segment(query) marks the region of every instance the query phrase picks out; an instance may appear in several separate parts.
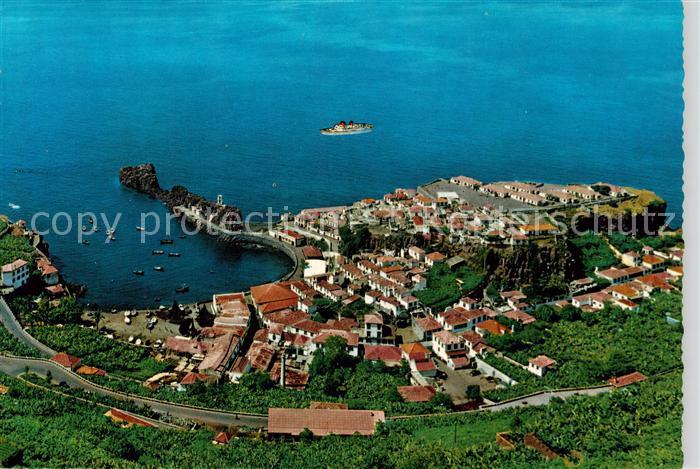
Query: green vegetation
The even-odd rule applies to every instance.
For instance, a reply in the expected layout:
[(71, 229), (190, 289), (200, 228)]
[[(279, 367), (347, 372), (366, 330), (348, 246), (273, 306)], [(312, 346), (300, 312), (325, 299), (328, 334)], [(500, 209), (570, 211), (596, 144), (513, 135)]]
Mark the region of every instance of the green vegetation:
[(4, 326), (0, 324), (0, 351), (9, 353), (14, 355), (30, 357), (37, 357), (41, 355), (34, 349), (21, 342), (10, 333)]
[(67, 297), (61, 298), (57, 305), (52, 305), (50, 301), (42, 298), (35, 303), (30, 297), (24, 296), (16, 298), (11, 302), (10, 307), (23, 324), (39, 324), (44, 325), (67, 324), (75, 324), (80, 322), (84, 309), (73, 297)]
[(649, 246), (656, 250), (666, 250), (671, 248), (683, 246), (683, 239), (682, 234), (677, 233), (661, 236), (653, 236), (637, 238), (619, 233), (612, 233), (607, 236), (610, 244), (623, 253), (629, 251), (640, 251), (645, 246)]
[(81, 358), (83, 363), (103, 369), (110, 372), (138, 379), (145, 379), (155, 374), (163, 371), (168, 367), (167, 363), (159, 362), (152, 358), (148, 348), (129, 345), (115, 340), (109, 339), (101, 335), (94, 330), (74, 325), (62, 327), (53, 327), (43, 326), (31, 328), (30, 333), (39, 341), (58, 351), (62, 351)]
[(11, 263), (18, 259), (22, 259), (31, 262), (34, 260), (35, 254), (35, 250), (27, 238), (23, 237), (17, 237), (10, 235), (5, 235), (0, 238), (0, 265)]
[(323, 252), (328, 251), (329, 247), (327, 242), (324, 238), (319, 239), (311, 237), (307, 237), (308, 244), (316, 247)]
[(366, 247), (371, 237), (371, 234), (369, 230), (365, 225), (354, 230), (348, 226), (344, 226), (339, 229), (339, 233), (341, 238), (341, 244), (340, 249), (343, 256), (349, 257), (361, 251), (365, 247)]
[(8, 222), (4, 217), (3, 215), (0, 215), (0, 233), (6, 229), (4, 228), (7, 228), (9, 223)]
[(642, 214), (646, 209), (650, 212), (656, 212), (661, 206), (665, 204), (664, 200), (654, 193), (650, 191), (631, 188), (624, 188), (631, 194), (637, 196), (617, 204), (612, 205), (603, 205), (597, 206), (598, 214), (605, 215), (611, 217), (616, 217), (620, 214), (630, 214), (635, 215)]
[(408, 367), (388, 368), (382, 363), (362, 361), (348, 355), (340, 338), (330, 338), (321, 353), (317, 353), (311, 366), (311, 379), (306, 389), (302, 391), (281, 388), (275, 385), (266, 374), (256, 373), (245, 375), (237, 385), (227, 382), (208, 385), (201, 383), (189, 386), (186, 392), (179, 392), (167, 386), (152, 392), (137, 382), (99, 377), (90, 377), (94, 382), (118, 390), (169, 401), (207, 407), (261, 413), (265, 413), (269, 407), (282, 407), (305, 408), (313, 401), (344, 402), (352, 409), (380, 409), (392, 414), (416, 414), (448, 411), (449, 407), (441, 395), (428, 403), (409, 403), (404, 401), (397, 391), (397, 386), (409, 385)]
[(483, 276), (475, 273), (467, 267), (462, 267), (453, 272), (449, 268), (446, 264), (437, 264), (431, 268), (427, 275), (427, 289), (414, 292), (414, 295), (425, 305), (437, 310), (441, 310), (453, 304), (463, 296), (471, 292), (481, 284), (484, 278)]
[[(547, 406), (394, 421), (379, 427), (376, 437), (331, 437), (305, 440), (293, 443), (269, 442), (254, 438), (240, 438), (225, 446), (212, 446), (213, 432), (206, 430), (188, 432), (135, 427), (123, 428), (103, 416), (106, 409), (28, 387), (18, 380), (0, 374), (0, 382), (11, 389), (7, 396), (0, 396), (0, 430), (4, 444), (20, 450), (17, 465), (51, 467), (155, 466), (162, 467), (377, 467), (400, 468), (423, 467), (542, 467), (547, 462), (542, 456), (522, 445), (522, 435), (533, 431), (547, 444), (565, 456), (576, 450), (582, 453), (583, 467), (678, 467), (682, 464), (681, 439), (681, 372), (669, 375), (595, 397), (572, 397), (565, 401), (557, 400)], [(516, 450), (506, 451), (495, 445), (495, 432), (508, 431), (518, 444)]]
[[(573, 313), (574, 308), (569, 308), (561, 314), (554, 308), (547, 306), (542, 307), (535, 313), (539, 320), (512, 334), (488, 337), (488, 342), (511, 358), (525, 365), (529, 359), (543, 353), (558, 362), (558, 369), (540, 378), (526, 372), (514, 371), (506, 365), (492, 363), (498, 368), (518, 381), (519, 385), (487, 392), (486, 397), (493, 400), (501, 400), (527, 394), (538, 390), (597, 385), (610, 377), (617, 376), (637, 370), (648, 376), (681, 366), (681, 350), (682, 324), (667, 324), (666, 315), (679, 315), (682, 307), (682, 298), (680, 294), (657, 294), (652, 301), (645, 301), (638, 311), (629, 311), (609, 306), (599, 312), (582, 315)], [(496, 357), (486, 359), (490, 364)]]
[(374, 309), (369, 305), (365, 304), (364, 301), (358, 301), (346, 306), (339, 301), (335, 302), (323, 297), (315, 300), (314, 305), (316, 306), (317, 310), (313, 317), (314, 320), (321, 322), (325, 322), (332, 319), (337, 319), (340, 317), (355, 319), (360, 319), (366, 314), (371, 313)]
[(612, 251), (601, 237), (593, 233), (589, 233), (571, 240), (572, 244), (578, 249), (580, 257), (582, 261), (587, 275), (592, 276), (596, 268), (603, 269), (610, 267), (618, 263), (616, 258)]

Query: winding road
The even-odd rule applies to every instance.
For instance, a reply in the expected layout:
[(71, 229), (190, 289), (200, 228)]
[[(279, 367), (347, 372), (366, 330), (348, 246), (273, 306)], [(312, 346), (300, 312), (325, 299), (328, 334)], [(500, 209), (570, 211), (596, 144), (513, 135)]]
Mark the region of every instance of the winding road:
[(161, 414), (214, 426), (246, 426), (258, 428), (264, 428), (267, 424), (267, 416), (231, 412), (163, 402), (135, 395), (120, 393), (97, 385), (81, 377), (67, 369), (53, 362), (41, 359), (35, 359), (5, 356), (0, 356), (0, 371), (9, 375), (17, 377), (28, 371), (44, 377), (50, 371), (53, 381), (64, 382), (69, 386), (79, 388), (93, 393), (123, 401), (129, 401), (141, 406), (147, 406), (153, 411)]
[[(9, 356), (0, 354), (0, 372), (17, 377), (28, 371), (44, 377), (50, 371), (53, 381), (66, 383), (69, 387), (80, 388), (89, 392), (123, 401), (131, 402), (143, 407), (147, 406), (156, 413), (212, 426), (244, 426), (256, 428), (267, 428), (267, 416), (261, 414), (241, 413), (172, 403), (115, 391), (88, 381), (67, 368), (46, 359)], [(488, 405), (476, 410), (464, 412), (499, 411), (523, 406), (546, 405), (555, 397), (565, 399), (574, 395), (585, 395), (592, 396), (612, 390), (612, 386), (598, 386), (588, 388), (545, 391), (499, 403)], [(10, 333), (23, 343), (38, 350), (46, 356), (54, 356), (56, 352), (40, 342), (23, 329), (4, 300), (0, 296), (0, 320)], [(397, 419), (405, 419), (428, 416), (407, 415), (391, 417)]]

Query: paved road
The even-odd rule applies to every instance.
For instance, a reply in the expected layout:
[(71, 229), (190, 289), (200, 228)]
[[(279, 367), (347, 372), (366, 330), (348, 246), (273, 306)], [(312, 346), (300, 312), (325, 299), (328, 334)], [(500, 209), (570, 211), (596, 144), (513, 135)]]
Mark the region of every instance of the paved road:
[(97, 394), (114, 398), (123, 401), (130, 401), (142, 406), (147, 406), (157, 413), (169, 415), (173, 417), (195, 421), (208, 425), (247, 426), (258, 428), (265, 428), (267, 424), (267, 417), (244, 415), (210, 409), (198, 408), (161, 402), (133, 395), (124, 395), (98, 386), (84, 379), (55, 363), (41, 360), (4, 356), (0, 356), (0, 371), (13, 376), (18, 376), (25, 373), (27, 366), (30, 372), (45, 376), (49, 370), (55, 382), (64, 382), (71, 387), (77, 387)]
[(24, 330), (17, 320), (4, 299), (5, 298), (0, 297), (0, 320), (7, 330), (24, 344), (38, 350), (43, 354), (48, 357), (55, 355), (57, 352), (37, 340)]
[(502, 403), (484, 407), (481, 409), (492, 411), (499, 411), (511, 408), (526, 406), (535, 406), (548, 404), (554, 397), (565, 399), (574, 395), (581, 395), (594, 396), (612, 390), (612, 386), (606, 386), (602, 387), (577, 390), (569, 390), (547, 391), (540, 394), (528, 396), (514, 400)]

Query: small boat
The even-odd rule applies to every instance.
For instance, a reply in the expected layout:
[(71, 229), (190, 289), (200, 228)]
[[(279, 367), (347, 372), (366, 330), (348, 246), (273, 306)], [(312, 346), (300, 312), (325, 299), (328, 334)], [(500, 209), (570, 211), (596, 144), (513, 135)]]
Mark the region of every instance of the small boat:
[(17, 210), (21, 208), (19, 205), (13, 203), (9, 203), (8, 206), (14, 210)]
[(137, 226), (136, 229), (138, 231), (145, 231), (145, 228), (142, 226)]
[(182, 239), (186, 239), (186, 237), (183, 233), (183, 235), (181, 235), (177, 238)]
[(144, 271), (142, 270), (135, 270), (134, 269), (133, 274), (138, 276), (142, 276), (144, 275)]
[(90, 243), (90, 241), (86, 239), (82, 241), (82, 244), (85, 245), (89, 245)]
[(160, 240), (160, 244), (164, 245), (165, 244), (173, 244), (173, 240), (169, 238), (164, 238)]
[(88, 223), (92, 225), (93, 223), (94, 225), (94, 220), (93, 218), (89, 218), (88, 221)]
[(157, 303), (159, 303), (162, 299), (158, 297), (156, 297), (155, 299), (154, 297), (154, 302)]
[(175, 292), (178, 293), (184, 293), (189, 291), (189, 287), (186, 285), (182, 285), (182, 286), (175, 289)]
[(171, 252), (167, 254), (169, 255), (167, 256), (172, 257), (179, 257), (181, 256), (179, 252)]
[(162, 250), (153, 250), (152, 253), (152, 255), (160, 255), (164, 254), (164, 251)]
[(153, 267), (153, 270), (160, 272), (163, 272), (164, 270), (165, 269), (161, 266), (157, 266)]
[(87, 231), (87, 228), (84, 224), (81, 228), (83, 232)]

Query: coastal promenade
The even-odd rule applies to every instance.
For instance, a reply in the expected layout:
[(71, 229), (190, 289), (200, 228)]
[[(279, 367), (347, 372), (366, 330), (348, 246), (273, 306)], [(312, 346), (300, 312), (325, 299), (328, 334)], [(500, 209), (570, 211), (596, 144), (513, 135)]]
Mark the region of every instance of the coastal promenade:
[(279, 280), (287, 280), (293, 278), (303, 278), (304, 265), (305, 259), (302, 251), (298, 248), (284, 243), (263, 232), (253, 231), (231, 231), (211, 222), (200, 215), (187, 208), (179, 205), (172, 210), (177, 216), (181, 216), (193, 223), (199, 228), (204, 228), (206, 232), (219, 237), (225, 241), (235, 243), (256, 245), (270, 248), (283, 253), (292, 260), (294, 266), (292, 271)]

